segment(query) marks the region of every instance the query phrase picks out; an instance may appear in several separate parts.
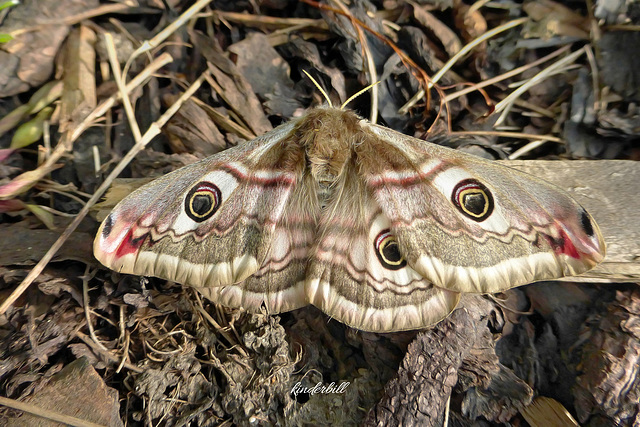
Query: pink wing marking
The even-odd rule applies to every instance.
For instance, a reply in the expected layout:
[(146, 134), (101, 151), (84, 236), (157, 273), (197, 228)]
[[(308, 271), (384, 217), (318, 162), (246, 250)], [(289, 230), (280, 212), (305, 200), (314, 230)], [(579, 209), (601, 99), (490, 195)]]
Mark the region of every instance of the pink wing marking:
[(444, 162), (440, 161), (426, 170), (411, 170), (400, 172), (401, 173), (396, 172), (392, 174), (388, 173), (383, 173), (379, 175), (372, 175), (366, 178), (367, 185), (374, 191), (378, 188), (388, 185), (403, 187), (409, 187), (415, 185), (419, 185), (423, 184), (423, 181), (433, 175), (443, 171), (449, 167), (451, 167)]

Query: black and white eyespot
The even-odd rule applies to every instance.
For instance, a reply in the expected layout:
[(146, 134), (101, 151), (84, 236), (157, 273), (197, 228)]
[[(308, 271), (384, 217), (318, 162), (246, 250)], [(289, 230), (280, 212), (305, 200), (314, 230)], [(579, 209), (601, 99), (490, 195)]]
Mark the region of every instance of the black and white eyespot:
[(462, 214), (475, 221), (482, 222), (490, 216), (494, 209), (494, 203), (492, 194), (485, 186), (475, 179), (466, 179), (459, 182), (454, 188), (451, 197), (452, 202)]
[(398, 243), (396, 237), (391, 233), (389, 229), (385, 229), (379, 233), (374, 242), (374, 246), (375, 252), (382, 266), (391, 270), (399, 270), (407, 265), (406, 261), (400, 253)]
[(202, 222), (213, 216), (218, 209), (222, 201), (222, 195), (220, 189), (212, 183), (203, 181), (198, 183), (190, 190), (185, 199), (185, 212), (193, 221)]

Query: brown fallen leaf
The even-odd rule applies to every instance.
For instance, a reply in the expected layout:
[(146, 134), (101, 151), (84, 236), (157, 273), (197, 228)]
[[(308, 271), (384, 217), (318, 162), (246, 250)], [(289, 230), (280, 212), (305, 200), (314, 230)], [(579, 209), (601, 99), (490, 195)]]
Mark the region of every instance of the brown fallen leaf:
[[(56, 415), (69, 416), (76, 419), (76, 423), (83, 420), (89, 423), (115, 427), (123, 425), (119, 415), (118, 391), (107, 386), (85, 357), (83, 357), (70, 363), (50, 379), (48, 383), (42, 389), (20, 402), (29, 404), (31, 413), (26, 413), (6, 420), (6, 426), (60, 426), (59, 422), (53, 420)], [(64, 418), (55, 418), (61, 421)]]
[(272, 129), (272, 127), (263, 110), (261, 104), (248, 81), (244, 78), (235, 65), (223, 52), (216, 39), (211, 39), (201, 33), (193, 31), (192, 36), (192, 41), (206, 59), (212, 76), (208, 82), (217, 93), (251, 130), (256, 135), (260, 135)]
[[(181, 153), (192, 153), (198, 156), (206, 157), (217, 153), (226, 148), (226, 143), (225, 139), (205, 110), (192, 100), (190, 100), (185, 103), (171, 120), (167, 124), (164, 130), (165, 135), (167, 135), (174, 152)], [(165, 97), (164, 101), (169, 105), (173, 103), (173, 97)]]
[[(31, 31), (22, 32), (7, 43), (0, 45), (0, 75), (0, 98), (22, 93), (47, 81), (50, 77), (53, 70), (54, 60), (59, 48), (69, 32), (70, 25), (64, 25), (64, 19), (98, 6), (99, 2), (95, 0), (49, 0), (45, 1), (24, 1), (10, 9), (9, 14), (0, 27), (0, 33), (11, 33), (31, 26)], [(47, 25), (55, 22), (55, 25)]]

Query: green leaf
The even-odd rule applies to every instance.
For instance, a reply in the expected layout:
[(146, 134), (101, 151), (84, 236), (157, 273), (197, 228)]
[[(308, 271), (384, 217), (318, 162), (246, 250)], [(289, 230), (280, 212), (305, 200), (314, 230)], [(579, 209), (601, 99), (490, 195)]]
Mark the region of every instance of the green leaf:
[(46, 227), (51, 230), (55, 230), (56, 228), (54, 224), (54, 219), (53, 214), (45, 210), (40, 206), (33, 204), (25, 204), (25, 207), (39, 219), (43, 222)]
[(19, 106), (5, 116), (0, 118), (0, 137), (8, 131), (18, 125), (21, 121), (26, 119), (29, 115), (37, 113), (60, 98), (63, 87), (62, 81), (51, 81), (42, 86), (30, 99), (28, 103)]
[(10, 147), (12, 149), (17, 149), (25, 147), (37, 141), (42, 137), (44, 121), (49, 119), (54, 110), (53, 107), (47, 107), (42, 110), (33, 118), (29, 121), (19, 126), (16, 130), (13, 136)]
[[(20, 4), (19, 0), (8, 0), (4, 1), (0, 0), (0, 11), (7, 8)], [(4, 33), (0, 33), (0, 44), (9, 42), (9, 41), (13, 40), (13, 37), (9, 34)]]
[(14, 6), (19, 4), (20, 2), (17, 0), (9, 0), (5, 1), (0, 1), (0, 11), (6, 8)]

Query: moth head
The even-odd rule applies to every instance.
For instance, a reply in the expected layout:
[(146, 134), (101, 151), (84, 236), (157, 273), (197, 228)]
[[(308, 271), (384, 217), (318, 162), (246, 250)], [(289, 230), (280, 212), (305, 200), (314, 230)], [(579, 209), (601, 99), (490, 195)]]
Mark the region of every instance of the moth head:
[(379, 261), (384, 268), (392, 270), (399, 270), (408, 264), (400, 252), (398, 242), (395, 236), (391, 233), (389, 229), (385, 229), (380, 232), (374, 241), (374, 249)]
[(471, 219), (478, 222), (482, 222), (490, 216), (494, 209), (494, 202), (492, 193), (487, 187), (475, 179), (465, 179), (457, 183), (453, 190), (451, 196), (451, 200), (454, 205), (462, 214)]
[(215, 184), (206, 181), (202, 181), (193, 186), (185, 198), (184, 207), (187, 216), (197, 223), (202, 222), (212, 217), (219, 208), (222, 201), (222, 194), (220, 190)]

